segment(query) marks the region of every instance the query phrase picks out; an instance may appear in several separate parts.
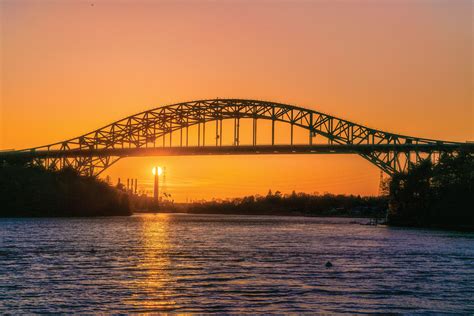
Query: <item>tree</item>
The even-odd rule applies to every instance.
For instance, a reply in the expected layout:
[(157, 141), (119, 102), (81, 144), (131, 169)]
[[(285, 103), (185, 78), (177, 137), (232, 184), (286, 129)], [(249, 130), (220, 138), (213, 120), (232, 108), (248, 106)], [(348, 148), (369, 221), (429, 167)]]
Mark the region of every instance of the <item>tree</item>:
[(443, 154), (434, 166), (429, 159), (425, 160), (414, 166), (406, 173), (399, 173), (394, 175), (389, 185), (390, 196), (389, 207), (389, 222), (398, 225), (429, 226), (474, 226), (474, 214), (470, 210), (474, 202), (474, 160), (472, 155), (468, 153), (460, 153), (456, 155)]

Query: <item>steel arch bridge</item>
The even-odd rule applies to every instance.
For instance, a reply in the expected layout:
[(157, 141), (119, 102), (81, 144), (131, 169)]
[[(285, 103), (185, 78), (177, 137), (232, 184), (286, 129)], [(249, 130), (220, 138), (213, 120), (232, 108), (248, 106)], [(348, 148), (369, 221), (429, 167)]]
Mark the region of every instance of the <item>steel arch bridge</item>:
[[(21, 150), (0, 152), (0, 161), (12, 163), (19, 162), (43, 166), (50, 169), (60, 169), (66, 167), (72, 167), (84, 175), (94, 176), (98, 175), (121, 158), (133, 156), (244, 154), (299, 154), (348, 153), (357, 154), (368, 160), (389, 175), (407, 170), (412, 164), (426, 157), (436, 161), (442, 153), (454, 154), (462, 150), (474, 153), (474, 144), (444, 141), (400, 135), (377, 130), (320, 112), (291, 105), (257, 100), (233, 99), (211, 99), (186, 102), (159, 107), (133, 115), (81, 136), (54, 144)], [(263, 145), (257, 143), (257, 124), (259, 120), (271, 120), (271, 144)], [(283, 122), (290, 125), (290, 139), (288, 144), (275, 144), (275, 122)], [(252, 120), (252, 145), (240, 145), (240, 120)], [(233, 120), (233, 145), (223, 145), (223, 120)], [(308, 133), (306, 144), (294, 144), (294, 127), (304, 128)], [(197, 126), (197, 145), (189, 146), (189, 129), (193, 126)], [(206, 125), (210, 125), (215, 137), (213, 144), (206, 144)], [(314, 144), (315, 137), (324, 138), (325, 143)], [(172, 138), (174, 134), (179, 134), (178, 140)]]

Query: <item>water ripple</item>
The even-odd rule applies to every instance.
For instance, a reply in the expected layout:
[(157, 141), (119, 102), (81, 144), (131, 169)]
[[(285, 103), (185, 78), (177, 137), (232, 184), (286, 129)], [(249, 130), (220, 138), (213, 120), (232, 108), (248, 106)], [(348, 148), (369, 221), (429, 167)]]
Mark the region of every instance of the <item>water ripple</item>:
[[(375, 227), (353, 224), (351, 219), (282, 217), (163, 214), (115, 218), (28, 219), (0, 219), (0, 313), (192, 312), (251, 313), (379, 313), (474, 313), (473, 295), (474, 291), (474, 234), (443, 231)], [(324, 267), (327, 261), (334, 263), (331, 268)]]

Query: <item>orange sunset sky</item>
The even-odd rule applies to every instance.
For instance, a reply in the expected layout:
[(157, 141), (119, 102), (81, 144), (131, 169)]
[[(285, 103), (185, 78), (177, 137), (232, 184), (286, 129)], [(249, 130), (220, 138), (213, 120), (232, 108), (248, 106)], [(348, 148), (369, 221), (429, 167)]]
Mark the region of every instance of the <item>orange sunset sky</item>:
[[(161, 105), (204, 98), (235, 98), (260, 99), (293, 104), (317, 110), (386, 131), (422, 137), (458, 141), (474, 140), (473, 85), (473, 2), (469, 0), (417, 0), (226, 1), (100, 1), (46, 1), (0, 0), (1, 62), (0, 149), (17, 149), (47, 144), (80, 135), (132, 114)], [(235, 197), (250, 194), (265, 194), (268, 190), (365, 194), (372, 195), (378, 192), (379, 170), (361, 157), (348, 155), (243, 156), (127, 158), (105, 171), (115, 183), (118, 178), (139, 178), (139, 190), (150, 190), (152, 183), (151, 167), (155, 164), (166, 167), (166, 190), (177, 200)], [(279, 137), (288, 136), (288, 130), (282, 130)]]

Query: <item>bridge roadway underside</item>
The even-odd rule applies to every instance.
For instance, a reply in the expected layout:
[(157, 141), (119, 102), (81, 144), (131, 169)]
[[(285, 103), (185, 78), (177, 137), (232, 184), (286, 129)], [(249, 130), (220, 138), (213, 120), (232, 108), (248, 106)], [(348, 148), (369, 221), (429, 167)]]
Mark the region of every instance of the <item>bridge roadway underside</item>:
[(163, 147), (147, 148), (109, 148), (87, 149), (24, 151), (0, 152), (0, 160), (6, 160), (44, 158), (56, 158), (93, 157), (105, 157), (109, 156), (124, 157), (163, 156), (209, 155), (228, 155), (291, 154), (367, 154), (373, 152), (417, 152), (421, 153), (444, 152), (451, 152), (464, 149), (473, 150), (457, 144), (381, 144), (377, 145), (355, 144), (325, 144), (303, 145), (260, 145), (214, 146)]

